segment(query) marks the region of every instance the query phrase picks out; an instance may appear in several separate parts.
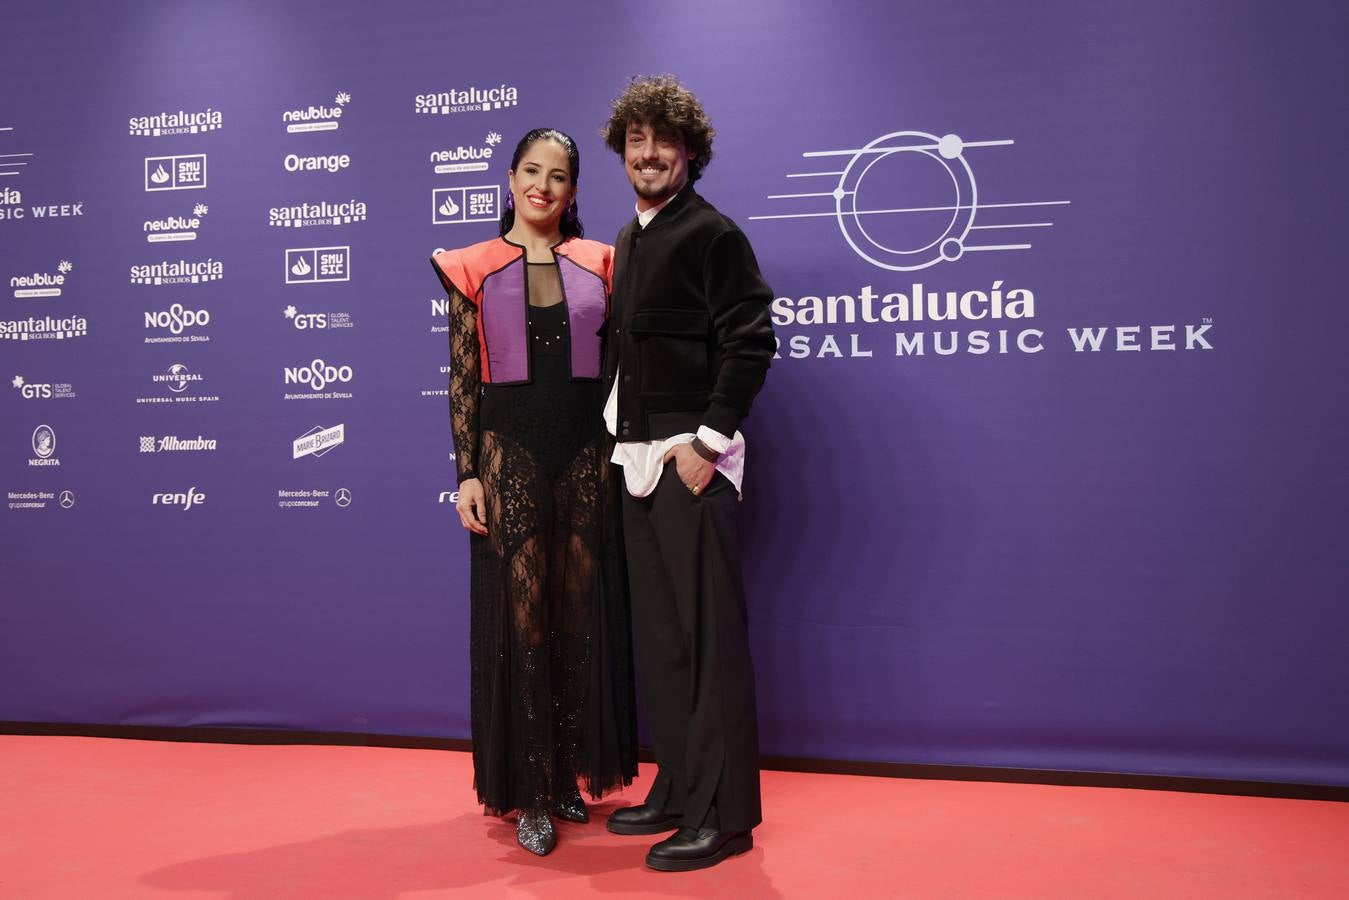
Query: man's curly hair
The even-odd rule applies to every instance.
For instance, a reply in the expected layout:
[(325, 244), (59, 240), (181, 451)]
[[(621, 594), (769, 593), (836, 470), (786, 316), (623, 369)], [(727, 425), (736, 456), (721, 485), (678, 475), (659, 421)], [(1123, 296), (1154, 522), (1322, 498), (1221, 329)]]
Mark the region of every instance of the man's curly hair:
[(694, 157), (688, 163), (689, 183), (696, 182), (713, 155), (712, 142), (715, 132), (703, 108), (695, 96), (672, 75), (633, 76), (625, 91), (613, 101), (611, 115), (601, 133), (608, 147), (621, 156), (625, 151), (627, 133), (630, 123), (650, 125), (658, 135), (678, 135)]

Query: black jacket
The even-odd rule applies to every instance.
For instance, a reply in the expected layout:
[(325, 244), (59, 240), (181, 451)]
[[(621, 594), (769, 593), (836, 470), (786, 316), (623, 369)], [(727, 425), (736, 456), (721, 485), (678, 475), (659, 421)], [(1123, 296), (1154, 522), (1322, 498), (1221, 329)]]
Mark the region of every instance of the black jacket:
[(656, 440), (707, 426), (729, 437), (733, 435), (762, 385), (776, 348), (769, 308), (774, 296), (762, 277), (748, 240), (735, 224), (687, 186), (643, 230), (635, 218), (621, 230), (616, 241), (611, 314), (609, 318), (604, 369), (606, 392), (611, 389), (616, 371), (623, 373), (618, 395), (618, 441)]

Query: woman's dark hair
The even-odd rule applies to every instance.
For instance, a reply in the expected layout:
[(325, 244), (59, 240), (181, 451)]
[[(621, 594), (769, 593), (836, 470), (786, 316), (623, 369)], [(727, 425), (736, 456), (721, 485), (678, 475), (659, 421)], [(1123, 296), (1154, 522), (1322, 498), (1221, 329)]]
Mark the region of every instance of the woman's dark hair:
[(607, 146), (620, 156), (624, 154), (628, 127), (633, 124), (650, 125), (658, 136), (678, 136), (693, 156), (688, 165), (688, 180), (690, 184), (697, 181), (713, 156), (712, 143), (715, 132), (705, 111), (695, 96), (672, 75), (633, 76), (625, 90), (612, 104), (611, 115), (601, 132)]
[[(566, 151), (573, 188), (577, 185), (579, 177), (579, 152), (573, 139), (568, 135), (556, 129), (548, 128), (536, 128), (525, 134), (516, 147), (509, 167), (511, 172), (516, 169), (524, 153), (538, 140), (550, 140), (558, 144)], [(584, 236), (584, 229), (579, 217), (579, 210), (574, 198), (571, 206), (565, 211), (559, 224), (561, 234), (564, 239), (575, 237), (580, 238)], [(505, 206), (500, 221), (500, 235), (505, 236), (514, 225), (515, 212), (512, 204), (508, 202)]]

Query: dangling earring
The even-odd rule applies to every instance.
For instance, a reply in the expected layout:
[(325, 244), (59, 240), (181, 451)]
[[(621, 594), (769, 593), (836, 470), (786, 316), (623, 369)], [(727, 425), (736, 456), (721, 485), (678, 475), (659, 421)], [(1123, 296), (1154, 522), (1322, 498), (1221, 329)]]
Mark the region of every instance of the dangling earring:
[(564, 214), (564, 220), (570, 224), (578, 220), (578, 209), (575, 201), (573, 201)]
[(513, 195), (508, 186), (505, 204), (505, 208), (509, 211), (514, 211), (514, 206)]

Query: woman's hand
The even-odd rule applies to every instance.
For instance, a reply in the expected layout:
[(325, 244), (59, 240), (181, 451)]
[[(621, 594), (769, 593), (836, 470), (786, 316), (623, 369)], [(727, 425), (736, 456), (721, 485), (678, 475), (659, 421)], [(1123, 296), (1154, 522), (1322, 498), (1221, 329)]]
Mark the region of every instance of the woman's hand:
[(460, 483), (458, 500), (456, 508), (464, 528), (481, 535), (487, 535), (485, 493), (481, 481), (477, 478), (469, 478)]

